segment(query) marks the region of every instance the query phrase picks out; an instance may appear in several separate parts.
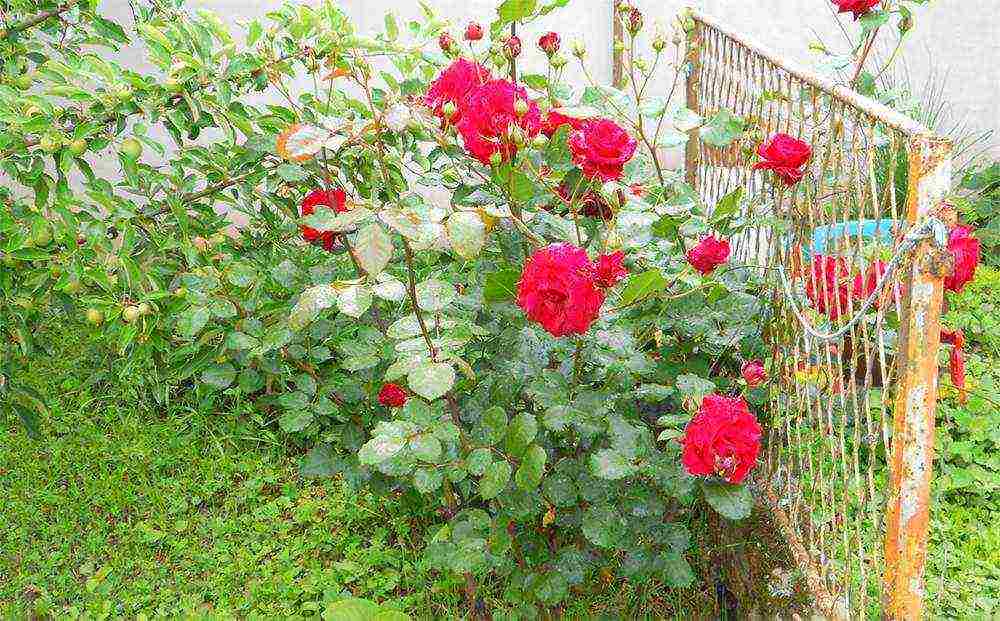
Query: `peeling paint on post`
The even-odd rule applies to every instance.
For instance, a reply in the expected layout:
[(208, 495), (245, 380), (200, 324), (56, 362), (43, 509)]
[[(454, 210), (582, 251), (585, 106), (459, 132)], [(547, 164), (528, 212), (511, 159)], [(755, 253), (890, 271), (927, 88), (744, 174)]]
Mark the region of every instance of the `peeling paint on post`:
[[(890, 491), (886, 515), (885, 572), (882, 595), (884, 619), (915, 621), (923, 617), (924, 571), (926, 558), (929, 511), (938, 369), (937, 356), (940, 340), (940, 320), (943, 298), (943, 279), (950, 265), (944, 249), (937, 248), (932, 241), (925, 241), (917, 247), (904, 289), (908, 294), (904, 302), (904, 318), (901, 322), (899, 345), (900, 378), (894, 408), (890, 471)], [(951, 145), (947, 140), (922, 135), (911, 138), (909, 148), (908, 221), (913, 224), (937, 212), (949, 190), (951, 174)]]

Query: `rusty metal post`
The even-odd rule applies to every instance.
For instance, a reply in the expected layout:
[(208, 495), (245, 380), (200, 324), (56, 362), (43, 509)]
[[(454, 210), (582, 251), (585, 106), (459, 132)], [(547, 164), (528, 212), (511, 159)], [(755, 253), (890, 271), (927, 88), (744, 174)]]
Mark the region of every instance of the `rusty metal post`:
[[(686, 43), (687, 47), (685, 60), (687, 65), (686, 78), (686, 108), (699, 114), (705, 114), (700, 105), (701, 69), (701, 49), (703, 42), (704, 27), (701, 21), (693, 19), (691, 11), (687, 10), (681, 14), (681, 25), (687, 33)], [(691, 188), (696, 188), (698, 172), (700, 162), (699, 129), (695, 128), (688, 132), (688, 139), (685, 149), (685, 181)]]
[[(890, 486), (886, 518), (885, 567), (882, 597), (884, 618), (896, 621), (918, 621), (923, 615), (924, 573), (926, 559), (938, 371), (937, 356), (940, 340), (940, 318), (943, 300), (943, 279), (950, 268), (947, 252), (929, 240), (921, 243), (914, 252), (912, 265), (905, 281), (904, 317), (900, 325), (899, 344), (900, 377), (894, 408), (890, 469)], [(949, 190), (951, 174), (951, 144), (945, 139), (919, 134), (909, 140), (909, 185), (907, 201), (907, 220), (912, 224), (930, 215), (937, 215)]]
[(624, 82), (624, 26), (619, 14), (621, 4), (621, 0), (613, 0), (612, 5), (612, 86), (616, 88), (621, 88)]

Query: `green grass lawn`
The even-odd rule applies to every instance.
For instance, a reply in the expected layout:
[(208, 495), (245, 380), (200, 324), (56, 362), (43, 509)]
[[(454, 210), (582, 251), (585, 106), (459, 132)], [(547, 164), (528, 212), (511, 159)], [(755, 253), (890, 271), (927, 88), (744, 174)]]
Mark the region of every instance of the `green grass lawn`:
[[(137, 403), (130, 389), (113, 390), (96, 375), (99, 365), (72, 336), (47, 341), (58, 344), (52, 354), (33, 357), (24, 373), (48, 398), (51, 411), (44, 421), (44, 438), (31, 440), (15, 420), (0, 421), (0, 618), (213, 617), (293, 617), (314, 615), (329, 603), (351, 595), (385, 603), (420, 618), (457, 618), (465, 611), (457, 582), (427, 570), (419, 553), (440, 519), (416, 496), (380, 497), (350, 488), (338, 480), (305, 480), (297, 474), (301, 450), (239, 412), (219, 412), (188, 397), (159, 408)], [(933, 618), (987, 619), (1000, 613), (1000, 510), (994, 493), (935, 493), (928, 570), (928, 600)], [(683, 591), (593, 576), (586, 591), (574, 593), (564, 612), (568, 618), (715, 618), (712, 541), (698, 541), (689, 557), (700, 579)], [(750, 526), (752, 540), (738, 547), (763, 593), (772, 567), (788, 565), (774, 533)], [(948, 419), (944, 450), (951, 463), (960, 463), (965, 440)], [(498, 582), (481, 587), (489, 609), (502, 611), (504, 585)], [(691, 527), (696, 536), (713, 536), (703, 523)], [(958, 475), (953, 467), (947, 479), (953, 486)]]

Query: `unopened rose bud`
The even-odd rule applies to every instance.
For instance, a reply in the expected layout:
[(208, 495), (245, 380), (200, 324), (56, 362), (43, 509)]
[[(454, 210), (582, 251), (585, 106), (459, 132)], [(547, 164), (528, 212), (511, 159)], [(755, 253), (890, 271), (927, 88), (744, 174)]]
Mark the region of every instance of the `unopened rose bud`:
[(503, 50), (504, 55), (509, 59), (514, 59), (520, 55), (522, 47), (521, 41), (519, 37), (513, 35), (510, 36), (504, 41)]
[(574, 56), (581, 59), (586, 56), (586, 48), (584, 43), (580, 40), (575, 40), (572, 45), (572, 52)]
[(454, 40), (449, 33), (445, 32), (440, 35), (438, 41), (439, 46), (442, 51), (446, 53), (449, 53), (454, 45)]
[(522, 147), (526, 144), (527, 138), (524, 131), (520, 126), (512, 125), (508, 131), (509, 137), (511, 142), (518, 147)]
[(559, 50), (561, 41), (559, 35), (554, 32), (548, 32), (538, 39), (538, 47), (548, 56), (551, 57)]
[(476, 22), (472, 22), (467, 25), (464, 36), (467, 41), (477, 41), (482, 39), (484, 34), (482, 26)]
[(528, 104), (524, 99), (518, 98), (514, 102), (514, 109), (515, 113), (519, 116), (525, 115), (528, 111)]
[(548, 143), (548, 138), (543, 134), (539, 134), (533, 139), (532, 143), (535, 148), (541, 149), (545, 147)]
[(550, 60), (552, 67), (556, 69), (560, 69), (564, 67), (568, 63), (568, 59), (564, 55), (556, 54)]
[(659, 52), (664, 50), (667, 42), (665, 33), (660, 29), (658, 29), (655, 34), (652, 43), (652, 47), (654, 51)]
[(640, 71), (645, 72), (648, 66), (646, 62), (640, 58), (633, 62), (634, 66)]
[(898, 25), (899, 33), (904, 34), (911, 30), (913, 26), (913, 19), (911, 14), (905, 14), (900, 20)]
[(637, 8), (631, 7), (628, 13), (627, 20), (627, 28), (630, 34), (635, 35), (642, 29), (643, 21), (643, 15)]
[(446, 118), (450, 119), (452, 117), (459, 111), (455, 103), (451, 101), (447, 101), (442, 107), (442, 111)]
[(501, 153), (498, 151), (493, 153), (490, 157), (490, 164), (495, 167), (501, 165), (503, 160)]

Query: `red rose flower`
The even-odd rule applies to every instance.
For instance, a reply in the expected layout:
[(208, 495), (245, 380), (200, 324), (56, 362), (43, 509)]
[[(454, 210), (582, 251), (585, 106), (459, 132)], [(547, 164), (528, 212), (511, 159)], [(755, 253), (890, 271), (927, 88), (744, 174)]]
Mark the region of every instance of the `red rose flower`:
[(630, 134), (613, 121), (606, 119), (598, 119), (585, 122), (582, 127), (571, 134), (569, 141), (574, 163), (582, 169), (584, 176), (604, 182), (621, 179), (624, 164), (630, 160), (637, 148), (637, 142)]
[(954, 271), (946, 277), (944, 283), (947, 290), (959, 293), (964, 289), (965, 285), (973, 279), (980, 257), (980, 241), (972, 236), (973, 228), (968, 226), (959, 225), (951, 229), (949, 233), (948, 249), (954, 258)]
[(443, 108), (446, 103), (453, 103), (457, 108), (456, 113), (446, 121), (457, 123), (461, 117), (465, 100), (470, 92), (491, 79), (489, 71), (483, 67), (460, 57), (447, 68), (432, 82), (424, 100), (425, 104), (431, 108), (438, 117), (445, 119)]
[(612, 287), (623, 278), (628, 275), (627, 269), (623, 266), (624, 252), (617, 251), (609, 255), (601, 255), (598, 259), (595, 265), (594, 277), (595, 283), (599, 288), (607, 289)]
[(569, 125), (572, 130), (578, 130), (582, 128), (587, 121), (587, 119), (569, 116), (561, 113), (556, 108), (548, 111), (542, 120), (541, 130), (547, 137), (551, 138), (562, 125)]
[[(492, 155), (498, 152), (505, 161), (511, 159), (518, 149), (509, 135), (513, 128), (520, 128), (528, 141), (540, 132), (540, 113), (536, 104), (528, 101), (526, 90), (506, 80), (492, 80), (473, 90), (466, 98), (462, 115), (457, 127), (467, 151), (482, 163), (489, 164)], [(528, 111), (520, 116), (515, 109), (515, 101), (520, 99), (527, 102)]]
[(878, 5), (881, 0), (833, 0), (834, 4), (838, 6), (838, 13), (853, 13), (855, 19), (867, 14), (871, 9)]
[(786, 134), (778, 133), (773, 136), (767, 141), (758, 146), (757, 152), (762, 161), (755, 164), (754, 169), (772, 170), (788, 185), (793, 185), (798, 182), (804, 177), (806, 165), (812, 154), (812, 149), (808, 144)]
[(406, 392), (399, 386), (393, 383), (385, 383), (381, 389), (378, 396), (378, 400), (381, 405), (387, 407), (394, 408), (403, 407), (408, 399)]
[(694, 247), (687, 252), (687, 260), (693, 267), (703, 275), (709, 274), (717, 267), (727, 261), (730, 253), (730, 245), (728, 241), (717, 239), (713, 234), (705, 237)]
[(558, 34), (554, 32), (548, 32), (540, 37), (538, 41), (538, 47), (548, 56), (552, 56), (560, 49), (560, 38)]
[(749, 387), (754, 388), (767, 381), (767, 374), (763, 362), (758, 359), (745, 362), (741, 369), (741, 374), (743, 378), (747, 383)]
[(512, 34), (511, 36), (507, 37), (503, 44), (503, 50), (506, 57), (510, 59), (514, 59), (520, 55), (522, 48), (522, 44), (520, 38)]
[(477, 41), (482, 39), (484, 34), (482, 26), (476, 22), (472, 22), (467, 25), (464, 36), (467, 41)]
[(455, 43), (453, 37), (449, 33), (445, 32), (440, 35), (438, 41), (439, 46), (442, 51), (447, 53), (451, 50)]
[[(305, 216), (314, 214), (317, 207), (332, 208), (338, 213), (347, 211), (346, 202), (346, 193), (341, 189), (335, 188), (331, 190), (316, 189), (309, 193), (304, 199), (301, 205), (301, 215)], [(322, 232), (307, 226), (301, 226), (302, 238), (311, 243), (319, 243), (328, 251), (332, 249), (336, 235), (333, 231)]]
[(525, 264), (518, 287), (517, 303), (523, 309), (530, 320), (538, 323), (552, 335), (558, 337), (570, 334), (584, 334), (597, 318), (604, 300), (604, 295), (594, 282), (595, 267), (583, 249), (566, 243), (550, 245), (535, 251)]
[(857, 289), (858, 282), (851, 279), (845, 261), (842, 257), (835, 257), (816, 255), (811, 263), (810, 270), (806, 277), (805, 293), (815, 309), (819, 312), (827, 315), (831, 320), (835, 320), (842, 314), (848, 311), (848, 304)]
[(682, 442), (683, 446), (682, 463), (689, 474), (696, 476), (718, 476), (733, 484), (740, 484), (756, 463), (760, 452), (762, 431), (755, 417), (749, 412), (746, 402), (741, 398), (729, 398), (714, 394), (705, 396), (698, 411), (687, 426)]

